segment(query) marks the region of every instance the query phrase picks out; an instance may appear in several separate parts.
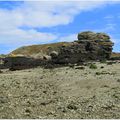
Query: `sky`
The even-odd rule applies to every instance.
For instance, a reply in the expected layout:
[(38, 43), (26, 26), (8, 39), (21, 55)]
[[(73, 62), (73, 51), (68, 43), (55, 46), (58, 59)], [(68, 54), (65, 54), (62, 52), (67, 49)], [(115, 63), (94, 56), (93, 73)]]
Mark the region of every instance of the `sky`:
[(114, 52), (120, 52), (120, 1), (90, 0), (64, 0), (56, 0), (50, 1), (52, 0), (46, 1), (47, 0), (35, 1), (30, 1), (26, 0), (22, 1), (17, 1), (13, 0), (15, 1), (0, 1), (0, 54), (7, 54), (13, 50), (19, 47), (24, 46), (36, 44), (44, 44), (49, 43), (66, 41), (69, 42), (76, 40), (77, 40), (77, 34), (80, 32), (85, 31), (104, 32), (110, 35), (112, 41), (115, 43), (113, 49)]

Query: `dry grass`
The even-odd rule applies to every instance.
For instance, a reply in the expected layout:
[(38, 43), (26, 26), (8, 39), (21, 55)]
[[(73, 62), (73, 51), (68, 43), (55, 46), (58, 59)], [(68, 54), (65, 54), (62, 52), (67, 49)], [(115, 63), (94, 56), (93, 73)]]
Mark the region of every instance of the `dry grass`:
[(25, 46), (17, 49), (11, 52), (10, 54), (16, 54), (14, 55), (20, 54), (29, 56), (30, 55), (40, 53), (46, 54), (53, 50), (59, 50), (59, 47), (62, 46), (68, 46), (72, 44), (73, 43), (63, 42), (59, 42), (59, 43), (45, 44), (41, 45), (37, 45)]
[(111, 57), (120, 57), (120, 53), (115, 53), (114, 51), (111, 55)]

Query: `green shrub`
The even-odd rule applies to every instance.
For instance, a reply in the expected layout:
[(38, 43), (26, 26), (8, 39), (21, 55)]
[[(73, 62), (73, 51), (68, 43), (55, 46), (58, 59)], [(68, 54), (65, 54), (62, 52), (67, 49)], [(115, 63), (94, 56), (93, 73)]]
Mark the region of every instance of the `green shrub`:
[(120, 79), (118, 79), (117, 82), (120, 82)]
[(115, 62), (107, 62), (107, 65), (111, 65), (117, 63)]
[(94, 64), (92, 64), (88, 67), (91, 69), (97, 69), (97, 66)]
[(99, 62), (101, 63), (107, 63), (106, 59), (104, 59)]

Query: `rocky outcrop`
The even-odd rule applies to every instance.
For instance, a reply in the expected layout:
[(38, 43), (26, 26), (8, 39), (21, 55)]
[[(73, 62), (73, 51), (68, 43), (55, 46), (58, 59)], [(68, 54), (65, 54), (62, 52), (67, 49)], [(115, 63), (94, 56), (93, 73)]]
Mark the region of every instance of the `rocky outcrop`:
[[(52, 50), (48, 51), (47, 50), (47, 54), (40, 58), (34, 58), (21, 56), (13, 57), (8, 57), (4, 59), (4, 65), (12, 70), (24, 69), (28, 68), (32, 68), (34, 67), (44, 65), (42, 66), (59, 64), (61, 65), (66, 64), (72, 63), (71, 64), (87, 62), (87, 61), (96, 60), (103, 60), (111, 58), (109, 57), (111, 56), (113, 43), (111, 42), (110, 38), (107, 34), (103, 33), (95, 33), (90, 31), (86, 31), (78, 34), (78, 40), (76, 41), (63, 44), (57, 44), (57, 49)], [(50, 46), (51, 48), (52, 49), (52, 46)], [(54, 46), (55, 48), (55, 43)]]
[(59, 54), (58, 52), (57, 54), (53, 56), (53, 55), (51, 56), (52, 58), (53, 63), (62, 64), (72, 63), (76, 63), (83, 62), (91, 60), (98, 60), (109, 59), (111, 55), (113, 43), (110, 41), (110, 37), (104, 33), (96, 33), (88, 31), (87, 32), (83, 32), (78, 34), (78, 40), (74, 42), (69, 46), (60, 46)]
[(27, 57), (23, 57), (19, 56), (20, 57), (7, 57), (3, 59), (5, 68), (9, 68), (11, 70), (20, 70), (24, 69), (33, 68), (37, 66), (39, 66), (43, 63), (40, 62), (43, 62), (39, 59), (36, 59)]
[(107, 34), (103, 33), (96, 33), (89, 31), (84, 31), (86, 32), (82, 32), (78, 34), (78, 40), (89, 40), (93, 41), (98, 40), (110, 41), (110, 38)]

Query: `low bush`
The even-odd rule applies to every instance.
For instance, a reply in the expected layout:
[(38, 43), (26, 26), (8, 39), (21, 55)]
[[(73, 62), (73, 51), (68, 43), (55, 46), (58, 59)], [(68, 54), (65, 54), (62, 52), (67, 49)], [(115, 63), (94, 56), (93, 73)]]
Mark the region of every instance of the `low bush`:
[(89, 68), (92, 69), (97, 69), (97, 66), (94, 64), (90, 64)]
[(107, 63), (106, 59), (102, 60), (101, 59), (100, 63)]

